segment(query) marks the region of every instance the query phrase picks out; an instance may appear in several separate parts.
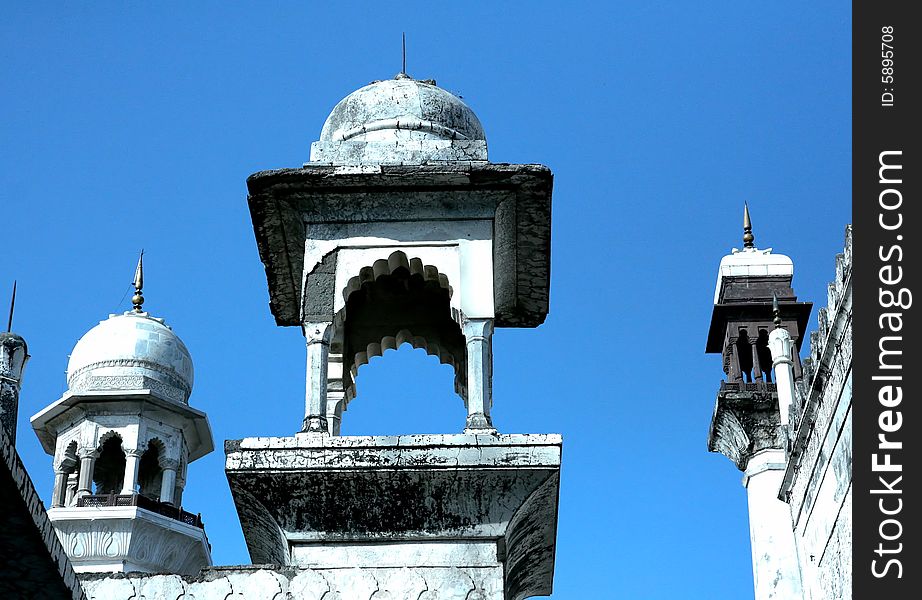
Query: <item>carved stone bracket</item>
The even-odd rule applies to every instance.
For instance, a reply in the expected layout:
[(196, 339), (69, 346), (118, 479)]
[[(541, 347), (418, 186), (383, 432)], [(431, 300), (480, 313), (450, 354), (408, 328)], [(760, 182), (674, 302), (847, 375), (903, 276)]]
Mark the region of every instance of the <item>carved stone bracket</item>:
[(785, 449), (784, 432), (781, 424), (777, 394), (774, 386), (767, 384), (749, 384), (744, 386), (723, 385), (718, 393), (708, 438), (708, 449), (712, 452), (718, 452), (728, 457), (741, 471), (745, 471), (750, 458), (755, 454), (766, 449)]

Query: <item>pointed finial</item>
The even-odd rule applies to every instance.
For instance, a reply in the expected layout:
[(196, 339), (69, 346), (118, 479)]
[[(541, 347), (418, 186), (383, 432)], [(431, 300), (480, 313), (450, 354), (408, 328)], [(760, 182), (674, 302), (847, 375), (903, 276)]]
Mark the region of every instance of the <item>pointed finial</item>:
[(745, 248), (754, 248), (754, 236), (752, 233), (752, 226), (748, 207), (748, 203), (744, 202), (744, 212), (743, 225), (744, 231), (743, 240)]
[(402, 65), (401, 74), (406, 75), (406, 40), (405, 31), (402, 34)]
[(142, 312), (142, 306), (145, 300), (142, 294), (143, 282), (143, 249), (142, 249), (139, 256), (133, 283), (136, 292), (132, 298), (133, 308), (135, 312)]
[(773, 291), (773, 301), (772, 305), (774, 318), (773, 321), (776, 329), (781, 328), (782, 326), (782, 320), (780, 314), (780, 308), (777, 296)]
[(11, 302), (8, 321), (7, 332), (12, 332), (12, 325), (15, 303), (17, 286), (17, 282), (18, 281), (14, 280)]

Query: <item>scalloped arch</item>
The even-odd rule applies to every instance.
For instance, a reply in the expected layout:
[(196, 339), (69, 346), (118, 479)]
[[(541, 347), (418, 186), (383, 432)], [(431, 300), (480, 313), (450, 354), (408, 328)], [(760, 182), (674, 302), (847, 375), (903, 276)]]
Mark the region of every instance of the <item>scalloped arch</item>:
[(455, 371), (455, 380), (454, 384), (456, 393), (464, 397), (466, 393), (466, 388), (462, 377), (463, 371), (462, 367), (450, 352), (446, 351), (436, 342), (430, 342), (422, 336), (416, 336), (407, 329), (402, 329), (394, 336), (384, 336), (380, 342), (373, 342), (368, 344), (365, 351), (360, 351), (355, 354), (350, 371), (352, 379), (348, 385), (344, 386), (347, 402), (352, 400), (355, 396), (355, 380), (360, 367), (369, 363), (371, 358), (382, 356), (386, 350), (395, 350), (405, 343), (409, 344), (415, 349), (425, 350), (428, 355), (438, 357), (441, 364), (447, 364), (453, 367)]
[[(358, 275), (351, 277), (342, 291), (343, 298), (347, 303), (350, 296), (355, 292), (360, 290), (365, 283), (373, 283), (383, 276), (394, 275), (397, 270), (404, 269), (411, 275), (419, 275), (426, 281), (436, 282), (441, 287), (447, 290), (450, 299), (453, 295), (453, 288), (450, 286), (448, 276), (440, 272), (436, 266), (424, 264), (420, 258), (410, 258), (400, 249), (391, 253), (387, 259), (378, 259), (370, 266), (361, 267)], [(345, 307), (337, 314), (345, 320)], [(458, 318), (453, 309), (453, 318)]]
[[(453, 352), (445, 346), (444, 339), (440, 341), (436, 336), (419, 335), (407, 327), (396, 325), (397, 332), (377, 338), (363, 346), (356, 348), (349, 357), (340, 341), (340, 353), (344, 356), (347, 369), (343, 373), (341, 382), (346, 406), (356, 396), (356, 380), (359, 368), (369, 362), (371, 358), (383, 355), (386, 350), (395, 349), (407, 342), (415, 349), (424, 349), (428, 355), (437, 357), (440, 363), (451, 365), (455, 372), (454, 389), (464, 400), (466, 392), (465, 347)], [(402, 250), (396, 250), (385, 259), (377, 259), (372, 265), (362, 267), (357, 275), (350, 278), (341, 293), (346, 304), (335, 315), (336, 338), (342, 339), (348, 325), (347, 307), (351, 296), (369, 284), (375, 284), (383, 277), (419, 277), (425, 282), (430, 282), (447, 291), (451, 321), (459, 325), (461, 320), (460, 311), (449, 304), (454, 292), (448, 277), (435, 266), (423, 263), (421, 259), (409, 256)]]

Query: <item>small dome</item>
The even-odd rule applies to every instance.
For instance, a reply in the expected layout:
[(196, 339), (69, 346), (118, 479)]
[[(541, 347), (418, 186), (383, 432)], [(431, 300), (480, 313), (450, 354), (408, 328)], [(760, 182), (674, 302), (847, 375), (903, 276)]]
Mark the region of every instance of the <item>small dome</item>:
[(479, 120), (472, 110), (458, 97), (436, 86), (433, 82), (415, 80), (405, 75), (398, 75), (396, 79), (374, 82), (348, 95), (335, 106), (322, 128), (320, 141), (377, 141), (437, 139), (446, 140), (485, 140), (485, 133)]
[(190, 354), (183, 342), (163, 320), (142, 312), (127, 312), (120, 315), (113, 315), (90, 330), (78, 341), (71, 354), (67, 370), (67, 380), (70, 391), (150, 389), (186, 403), (193, 387), (193, 366)]

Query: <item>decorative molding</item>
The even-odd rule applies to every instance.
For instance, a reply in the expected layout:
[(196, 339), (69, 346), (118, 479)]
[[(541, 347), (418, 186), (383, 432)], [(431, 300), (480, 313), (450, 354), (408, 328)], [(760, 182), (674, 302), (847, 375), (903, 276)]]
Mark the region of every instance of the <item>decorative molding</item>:
[[(170, 399), (186, 403), (191, 392), (191, 388), (172, 370), (152, 362), (134, 359), (118, 359), (94, 363), (78, 370), (68, 381), (69, 389), (73, 392), (104, 390), (128, 390), (149, 389)], [(93, 375), (92, 371), (101, 367), (145, 368), (154, 371), (166, 377), (170, 383), (162, 382), (156, 379), (142, 375), (131, 375), (127, 374), (113, 375)]]
[(204, 569), (201, 575), (190, 576), (134, 573), (86, 573), (80, 578), (90, 600), (132, 600), (138, 598), (167, 598), (178, 600), (191, 600), (205, 598), (233, 598), (237, 600), (279, 600), (283, 598), (294, 600), (442, 600), (448, 598), (460, 600), (498, 600), (503, 598), (502, 567), (405, 567), (383, 568), (306, 569), (287, 567), (270, 569), (255, 566), (251, 567), (214, 567)]

